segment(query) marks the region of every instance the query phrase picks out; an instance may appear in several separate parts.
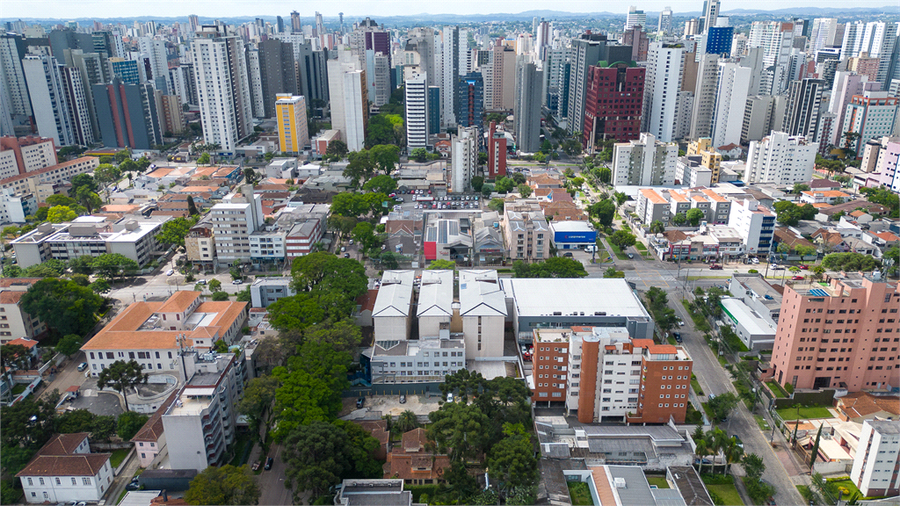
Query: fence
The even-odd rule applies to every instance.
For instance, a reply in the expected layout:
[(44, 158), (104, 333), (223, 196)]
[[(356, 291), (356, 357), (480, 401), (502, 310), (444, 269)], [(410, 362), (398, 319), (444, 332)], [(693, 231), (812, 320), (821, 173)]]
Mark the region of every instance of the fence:
[(431, 382), (429, 383), (386, 384), (374, 384), (370, 386), (362, 386), (349, 389), (343, 392), (342, 397), (354, 397), (378, 395), (416, 395), (441, 396), (440, 386), (443, 382)]
[(789, 398), (775, 398), (773, 402), (775, 409), (779, 409), (786, 408), (798, 405), (820, 405), (831, 406), (834, 401), (835, 389), (828, 389), (830, 390), (794, 392)]

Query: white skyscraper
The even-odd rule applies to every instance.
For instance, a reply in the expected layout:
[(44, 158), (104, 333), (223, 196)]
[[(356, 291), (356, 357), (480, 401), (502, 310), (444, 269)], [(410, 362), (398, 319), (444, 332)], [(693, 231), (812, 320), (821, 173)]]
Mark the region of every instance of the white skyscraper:
[(716, 102), (713, 126), (713, 147), (719, 147), (731, 144), (739, 144), (740, 140), (749, 88), (751, 70), (731, 61), (718, 61), (718, 80)]
[(244, 46), (240, 38), (228, 34), (224, 25), (202, 26), (193, 40), (192, 47), (195, 80), (199, 102), (205, 144), (218, 144), (222, 152), (234, 152), (239, 141), (251, 134), (252, 105), (246, 58), (244, 54)]
[(446, 126), (452, 126), (456, 124), (455, 116), (457, 97), (456, 83), (459, 77), (460, 51), (467, 49), (467, 40), (461, 39), (459, 27), (454, 26), (445, 26), (442, 32), (441, 71), (441, 125)]
[(678, 153), (678, 145), (673, 142), (660, 142), (650, 133), (641, 133), (639, 140), (633, 140), (626, 143), (615, 143), (613, 153), (613, 169), (612, 182), (614, 186), (642, 185), (647, 186), (672, 185), (675, 183), (676, 164)]
[(782, 95), (790, 82), (790, 59), (794, 36), (793, 23), (773, 22), (752, 22), (748, 44), (749, 48), (762, 48), (763, 52), (762, 59), (764, 74), (760, 94)]
[(658, 21), (657, 40), (672, 34), (672, 24), (673, 12), (670, 6), (666, 6), (660, 13)]
[(57, 146), (68, 146), (76, 143), (62, 78), (56, 59), (47, 55), (27, 55), (22, 62), (23, 70), (27, 83), (31, 103), (41, 105), (34, 108), (34, 118), (40, 136), (53, 138)]
[(330, 100), (332, 116), (332, 129), (339, 130), (350, 151), (359, 151), (365, 147), (365, 131), (368, 118), (368, 102), (366, 80), (366, 73), (362, 69), (358, 58), (352, 55), (349, 50), (338, 48), (338, 60), (328, 60), (327, 67)]
[(60, 66), (63, 87), (65, 94), (65, 99), (71, 121), (75, 143), (84, 146), (91, 146), (95, 140), (92, 117), (92, 109), (89, 105), (88, 94), (78, 68)]
[(246, 49), (248, 80), (252, 105), (253, 117), (258, 118), (265, 118), (265, 100), (263, 90), (260, 64), (260, 52), (254, 43), (245, 47)]
[(452, 167), (451, 170), (451, 192), (464, 192), (468, 190), (471, 184), (471, 180), (474, 175), (477, 164), (478, 152), (478, 127), (460, 127), (457, 136), (452, 137), (451, 154)]
[(779, 185), (791, 185), (798, 182), (805, 182), (811, 179), (815, 160), (815, 156), (818, 150), (818, 143), (808, 141), (802, 136), (790, 136), (784, 132), (773, 132), (768, 136), (759, 141), (752, 141), (749, 148), (744, 177), (744, 183), (773, 183)]
[(639, 10), (634, 6), (630, 6), (629, 11), (626, 17), (626, 21), (624, 26), (624, 30), (627, 31), (638, 25), (646, 29), (646, 21), (647, 17), (645, 12), (643, 10)]
[(698, 63), (695, 88), (692, 103), (692, 113), (688, 115), (690, 127), (688, 136), (692, 139), (698, 139), (712, 136), (713, 115), (715, 110), (718, 81), (718, 54), (700, 54)]
[(165, 42), (147, 37), (141, 37), (139, 40), (139, 49), (142, 58), (146, 58), (150, 64), (150, 70), (152, 79), (147, 79), (157, 89), (162, 89), (161, 85), (157, 84), (157, 79), (165, 79), (168, 74), (167, 52)]
[(405, 81), (406, 134), (408, 146), (410, 150), (417, 148), (426, 148), (428, 144), (428, 96), (427, 75), (418, 75)]
[(32, 112), (24, 73), (22, 66), (22, 60), (25, 55), (24, 39), (20, 36), (13, 34), (1, 34), (0, 39), (0, 93), (8, 97), (10, 114), (20, 116), (30, 116)]
[(675, 140), (676, 119), (678, 107), (677, 97), (682, 85), (684, 58), (684, 48), (660, 43), (651, 43), (649, 49), (643, 101), (642, 131), (650, 133), (664, 143)]
[(870, 58), (879, 58), (879, 63), (876, 81), (886, 85), (888, 81), (892, 55), (897, 41), (898, 27), (896, 22), (856, 22), (847, 24), (841, 49), (841, 59), (845, 59), (859, 56), (863, 53), (867, 53)]
[(808, 54), (816, 55), (816, 51), (839, 44), (843, 41), (835, 41), (836, 34), (838, 30), (839, 23), (837, 18), (817, 18), (813, 20), (809, 40), (808, 38), (807, 49)]

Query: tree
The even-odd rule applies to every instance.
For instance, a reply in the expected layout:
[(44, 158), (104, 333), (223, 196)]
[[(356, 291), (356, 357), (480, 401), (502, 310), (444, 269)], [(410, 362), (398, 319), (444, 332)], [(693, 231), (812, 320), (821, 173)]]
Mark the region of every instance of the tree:
[(91, 432), (91, 439), (101, 441), (109, 441), (113, 435), (117, 434), (118, 423), (116, 417), (111, 415), (94, 416)]
[(495, 182), (495, 190), (499, 193), (507, 193), (515, 187), (515, 182), (513, 179), (506, 177), (499, 177)]
[(504, 199), (500, 198), (495, 198), (490, 200), (488, 206), (490, 209), (499, 213), (502, 213), (504, 209), (505, 203)]
[(139, 268), (137, 262), (119, 253), (104, 253), (94, 258), (92, 262), (92, 267), (97, 274), (107, 279), (113, 280), (121, 274), (125, 274), (132, 273)]
[(453, 461), (448, 469), (446, 467), (444, 478), (451, 489), (456, 500), (456, 504), (465, 504), (467, 498), (478, 492), (478, 483), (476, 478), (469, 473), (464, 462), (460, 461)]
[(395, 425), (401, 433), (404, 433), (419, 427), (419, 424), (415, 413), (410, 410), (404, 410), (398, 417), (398, 419)]
[(439, 410), (430, 413), (429, 418), (432, 423), (427, 430), (429, 438), (437, 444), (438, 450), (448, 454), (451, 461), (464, 461), (474, 457), (479, 453), (487, 448), (489, 442), (486, 430), (490, 425), (490, 420), (477, 406), (460, 402), (451, 402), (442, 404)]
[(197, 160), (198, 165), (206, 165), (210, 164), (211, 160), (209, 153), (205, 152), (201, 154)]
[(250, 167), (246, 167), (243, 171), (244, 180), (245, 184), (254, 185), (260, 180), (260, 176), (254, 169)]
[(744, 455), (742, 462), (745, 473), (750, 480), (756, 481), (760, 480), (765, 470), (765, 465), (762, 458), (756, 454), (751, 453)]
[(350, 386), (347, 375), (352, 359), (349, 353), (342, 351), (335, 351), (330, 344), (308, 341), (297, 347), (297, 355), (289, 357), (287, 367), (276, 367), (273, 371), (273, 375), (280, 379), (282, 383), (275, 395), (278, 426), (275, 436), (276, 440), (281, 440), (299, 426), (309, 424), (315, 421), (332, 421), (342, 408), (341, 393)]
[(484, 176), (474, 176), (471, 180), (471, 184), (474, 191), (480, 193), (484, 184)]
[(221, 283), (222, 282), (217, 279), (214, 278), (209, 280), (208, 285), (209, 289), (211, 292), (215, 292), (220, 291), (221, 287)]
[(417, 162), (422, 163), (426, 161), (428, 157), (428, 152), (426, 148), (420, 147), (412, 150), (410, 153), (409, 157)]
[(659, 220), (654, 220), (650, 225), (650, 232), (654, 234), (663, 233), (665, 232), (665, 227), (663, 223)]
[(605, 184), (609, 184), (611, 180), (611, 174), (612, 176), (611, 170), (607, 167), (600, 167), (596, 169), (596, 174), (601, 183)]
[(184, 498), (187, 503), (194, 505), (227, 504), (236, 505), (257, 505), (261, 491), (247, 466), (236, 467), (229, 464), (221, 467), (207, 467), (192, 480)]
[(47, 221), (54, 223), (70, 222), (79, 216), (68, 206), (56, 206), (49, 209), (47, 215)]
[[(117, 167), (111, 164), (101, 164), (94, 170), (94, 180), (104, 186), (119, 180), (121, 177), (121, 170)], [(91, 191), (97, 191), (95, 189)]]
[(628, 247), (636, 244), (636, 236), (633, 234), (625, 230), (618, 230), (608, 237), (609, 242), (617, 246), (621, 251)]
[(527, 198), (531, 196), (532, 193), (532, 189), (526, 184), (521, 184), (517, 186), (517, 189), (520, 194), (523, 198)]
[(485, 198), (490, 197), (490, 196), (494, 191), (494, 185), (490, 184), (484, 184), (481, 189), (481, 193)]
[(166, 221), (162, 226), (156, 238), (160, 243), (184, 247), (184, 240), (190, 230), (197, 222), (196, 218), (190, 218), (179, 217)]
[(378, 175), (368, 181), (363, 185), (363, 189), (371, 192), (389, 194), (398, 188), (395, 180), (388, 175)]
[(77, 190), (76, 197), (79, 204), (86, 208), (87, 212), (89, 213), (102, 207), (103, 202), (97, 194), (86, 187), (82, 187)]
[(685, 216), (690, 225), (694, 227), (699, 226), (700, 222), (705, 216), (704, 212), (697, 208), (692, 208), (687, 211)]
[(93, 273), (93, 257), (85, 255), (68, 260), (68, 268), (77, 274), (90, 275)]
[(793, 189), (792, 193), (797, 194), (799, 194), (804, 191), (810, 191), (810, 189), (809, 185), (802, 183), (795, 183), (793, 187)]
[(143, 370), (140, 364), (133, 359), (127, 362), (123, 360), (114, 361), (109, 367), (99, 372), (97, 383), (98, 388), (102, 389), (109, 387), (119, 392), (122, 396), (125, 402), (125, 410), (129, 411), (127, 396), (127, 390), (134, 387), (139, 384), (146, 384), (148, 375), (142, 372)]
[(7, 447), (25, 447), (35, 450), (43, 446), (55, 432), (56, 418), (55, 401), (56, 396), (49, 399), (38, 399), (34, 396), (29, 396), (10, 406), (4, 405), (0, 408), (0, 418), (3, 424), (1, 437), (4, 447), (4, 455)]
[(102, 305), (102, 299), (88, 288), (80, 286), (73, 281), (50, 278), (39, 281), (31, 286), (21, 300), (21, 307), (27, 313), (45, 323), (62, 335), (74, 334), (81, 335), (86, 335), (94, 325), (96, 321), (95, 315)]
[[(355, 466), (351, 459), (353, 455), (347, 433), (336, 425), (322, 421), (315, 421), (309, 424), (299, 426), (286, 438), (284, 446), (283, 459), (287, 467), (285, 473), (286, 480), (295, 492), (295, 500), (301, 491), (311, 491), (313, 498), (323, 495), (329, 487), (352, 475)], [(207, 503), (211, 504), (227, 504), (225, 503)]]
[(115, 162), (120, 164), (125, 161), (131, 159), (131, 153), (129, 149), (124, 149), (115, 153), (114, 158), (115, 156)]
[(507, 497), (512, 489), (530, 487), (534, 486), (537, 480), (537, 462), (531, 437), (519, 423), (515, 425), (507, 423), (503, 428), (505, 437), (492, 447), (487, 460), (487, 466), (492, 482), (497, 483), (503, 497)]
[(263, 375), (250, 380), (245, 388), (244, 395), (240, 401), (236, 408), (238, 412), (246, 415), (249, 421), (250, 432), (254, 437), (258, 436), (261, 422), (264, 420), (264, 415), (274, 400), (276, 390), (280, 385), (280, 381), (275, 376)]
[(822, 430), (824, 424), (820, 424), (817, 433), (815, 441), (811, 451), (809, 467), (811, 471), (818, 456), (818, 454)]
[(118, 417), (117, 428), (117, 434), (122, 440), (127, 441), (134, 437), (141, 428), (145, 425), (149, 418), (147, 415), (129, 411), (127, 411)]
[(456, 270), (456, 265), (454, 261), (439, 259), (437, 259), (432, 261), (430, 265), (427, 268), (427, 270)]
[(346, 157), (349, 152), (348, 147), (346, 143), (340, 140), (334, 140), (329, 142), (325, 154), (338, 157), (340, 159)]
[(24, 346), (16, 344), (7, 344), (0, 346), (0, 362), (2, 362), (3, 370), (7, 373), (14, 369), (19, 370), (27, 369), (29, 367), (31, 354), (30, 350)]
[(82, 343), (82, 340), (80, 336), (75, 334), (70, 334), (63, 337), (56, 346), (56, 351), (68, 357), (72, 356), (79, 351)]
[(381, 241), (375, 234), (375, 227), (369, 222), (364, 221), (357, 223), (350, 236), (360, 244), (364, 250), (371, 250), (380, 246)]
[(598, 221), (602, 227), (606, 227), (611, 226), (616, 212), (615, 203), (610, 199), (604, 199), (589, 206), (587, 210), (590, 216)]
[(211, 295), (211, 300), (214, 301), (226, 301), (229, 299), (229, 295), (227, 292), (221, 291), (214, 291)]
[(822, 265), (826, 270), (835, 271), (862, 271), (866, 272), (876, 270), (880, 265), (879, 261), (868, 255), (852, 252), (846, 253), (834, 253), (827, 255), (823, 258)]
[(707, 404), (713, 414), (714, 420), (720, 422), (726, 419), (734, 408), (737, 406), (738, 400), (737, 396), (730, 392), (716, 396), (714, 399), (709, 400)]
[(528, 264), (520, 260), (515, 261), (513, 265), (514, 277), (521, 278), (576, 278), (585, 277), (587, 274), (582, 263), (572, 258), (562, 257), (552, 257), (542, 262), (536, 262)]
[(794, 252), (802, 258), (806, 257), (810, 257), (816, 255), (817, 251), (814, 246), (807, 246), (801, 244), (794, 247)]
[(399, 162), (399, 154), (400, 150), (399, 146), (391, 144), (381, 144), (370, 147), (370, 152), (377, 168), (386, 175), (390, 175), (395, 170), (396, 166)]
[(70, 180), (71, 186), (69, 191), (71, 196), (75, 196), (80, 188), (87, 187), (92, 192), (96, 192), (98, 188), (95, 179), (90, 174), (82, 173), (76, 175)]
[(190, 194), (187, 199), (188, 209), (189, 215), (193, 217), (199, 215), (199, 212), (193, 198)]

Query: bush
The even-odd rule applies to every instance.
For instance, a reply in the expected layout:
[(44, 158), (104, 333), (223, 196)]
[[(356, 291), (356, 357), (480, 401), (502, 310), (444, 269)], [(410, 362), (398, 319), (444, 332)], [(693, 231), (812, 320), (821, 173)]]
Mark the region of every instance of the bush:
[(747, 271), (749, 272), (747, 273), (753, 274), (757, 274), (760, 272), (756, 269), (751, 269)]
[(214, 301), (224, 301), (228, 300), (229, 296), (230, 295), (226, 292), (222, 291), (218, 291), (213, 293), (211, 297), (213, 302)]
[(4, 504), (14, 504), (19, 503), (19, 500), (22, 496), (23, 491), (15, 486), (20, 480), (17, 479), (13, 480), (3, 480), (0, 484), (0, 501)]
[(794, 388), (793, 384), (789, 383), (784, 386), (784, 390), (789, 394), (793, 394), (794, 390)]

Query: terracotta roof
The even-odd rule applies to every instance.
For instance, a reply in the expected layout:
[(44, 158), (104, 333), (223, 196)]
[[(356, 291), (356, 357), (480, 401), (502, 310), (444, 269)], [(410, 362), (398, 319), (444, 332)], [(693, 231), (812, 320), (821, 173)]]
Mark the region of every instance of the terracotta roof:
[(900, 237), (890, 232), (885, 231), (883, 232), (878, 232), (871, 234), (887, 242), (893, 242), (900, 241)]
[(683, 194), (679, 192), (673, 190), (668, 192), (672, 200), (676, 202), (686, 203), (688, 201), (687, 197)]
[(0, 293), (0, 304), (18, 304), (20, 300), (26, 292), (22, 291), (17, 291), (5, 290)]
[(836, 232), (831, 232), (822, 228), (812, 232), (811, 237), (816, 238), (821, 236), (828, 244), (834, 244), (834, 245), (842, 243), (843, 239), (840, 233)]
[(163, 313), (183, 313), (188, 309), (201, 294), (201, 292), (193, 291), (178, 291), (171, 296), (158, 308), (156, 312)]
[(29, 287), (33, 284), (41, 280), (43, 278), (0, 278), (0, 288), (8, 288), (14, 286), (20, 286)]
[(31, 476), (96, 476), (100, 470), (110, 459), (111, 453), (94, 453), (90, 454), (62, 455), (37, 455), (23, 470), (16, 474), (16, 477)]
[(662, 233), (670, 243), (676, 243), (684, 240), (688, 238), (687, 234), (681, 231), (677, 230), (669, 230)]
[(425, 430), (421, 428), (417, 428), (402, 434), (402, 449), (406, 452), (421, 452), (426, 446), (428, 439)]
[(777, 242), (786, 244), (792, 248), (794, 248), (799, 245), (814, 247), (814, 244), (802, 237), (798, 237), (785, 228), (776, 228), (774, 232), (774, 237)]
[(12, 345), (19, 345), (30, 349), (37, 345), (38, 341), (22, 338), (17, 338), (5, 344)]
[(850, 418), (864, 417), (881, 412), (886, 412), (896, 415), (900, 415), (900, 397), (892, 396), (874, 396), (864, 392), (855, 392), (846, 395), (838, 399), (838, 404)]
[(858, 218), (867, 215), (864, 211), (858, 210), (850, 213), (849, 215), (855, 218)]
[(131, 440), (133, 442), (157, 442), (164, 432), (163, 422), (161, 417), (178, 396), (177, 388), (163, 403)]
[(367, 310), (371, 312), (374, 308), (375, 301), (378, 293), (378, 289), (370, 289), (364, 294), (357, 298), (356, 301), (360, 306), (360, 310), (363, 311)]
[(658, 194), (655, 190), (647, 188), (648, 189), (641, 189), (641, 194), (652, 203), (657, 204), (665, 204), (668, 202), (663, 197)]
[(656, 354), (674, 354), (677, 352), (677, 348), (675, 346), (666, 344), (655, 344), (648, 347), (650, 352)]
[(89, 436), (89, 432), (79, 432), (81, 433), (57, 434), (38, 451), (36, 455), (68, 455), (73, 453)]
[(728, 200), (717, 193), (711, 189), (706, 188), (700, 191), (711, 199), (716, 202), (728, 202)]
[(733, 143), (731, 143), (726, 145), (718, 147), (717, 149), (721, 151), (730, 151), (736, 148), (740, 148), (741, 146), (737, 144)]
[(850, 196), (843, 192), (835, 190), (828, 190), (820, 191), (803, 191), (802, 193), (806, 195), (813, 196), (820, 195), (827, 198), (845, 198)]

